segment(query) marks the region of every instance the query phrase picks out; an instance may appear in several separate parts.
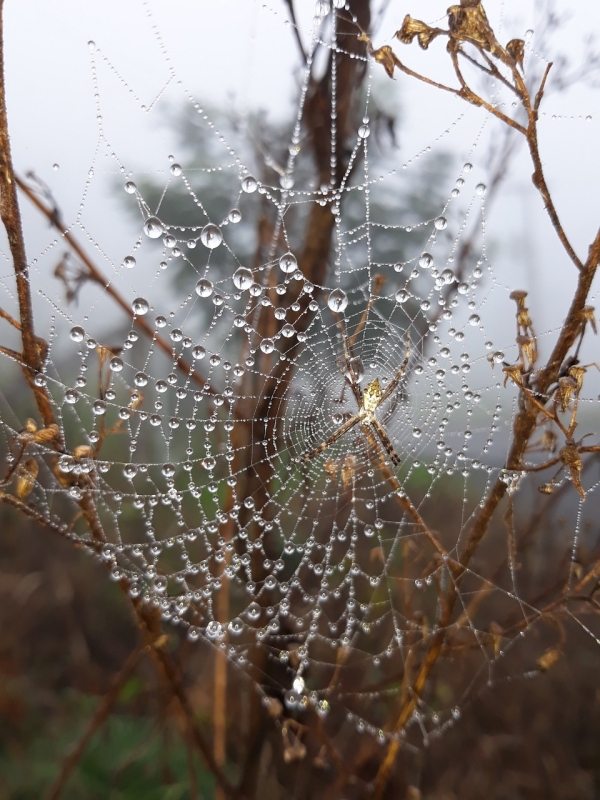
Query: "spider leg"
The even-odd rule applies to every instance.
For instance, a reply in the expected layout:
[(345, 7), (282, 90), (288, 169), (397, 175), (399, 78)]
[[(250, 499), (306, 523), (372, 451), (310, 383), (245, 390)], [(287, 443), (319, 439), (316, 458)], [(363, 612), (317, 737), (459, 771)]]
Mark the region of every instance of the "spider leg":
[(396, 452), (393, 445), (381, 423), (374, 417), (373, 418), (370, 423), (378, 438), (381, 443), (394, 467), (398, 467), (402, 461)]
[(393, 392), (397, 386), (401, 378), (404, 374), (410, 357), (410, 335), (408, 338), (406, 354), (401, 366), (395, 375), (385, 388), (381, 395), (380, 404), (384, 402)]
[(361, 415), (357, 414), (356, 415), (340, 426), (334, 434), (313, 450), (302, 455), (299, 459), (300, 462), (305, 462), (315, 457), (325, 450), (328, 447), (333, 444), (358, 423)]

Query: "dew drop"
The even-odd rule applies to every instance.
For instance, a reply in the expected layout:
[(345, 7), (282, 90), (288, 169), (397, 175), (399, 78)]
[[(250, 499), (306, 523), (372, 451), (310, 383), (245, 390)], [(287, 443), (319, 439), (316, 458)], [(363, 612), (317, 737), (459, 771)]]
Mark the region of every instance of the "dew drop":
[(177, 242), (176, 238), (170, 234), (168, 234), (164, 237), (163, 242), (166, 248), (172, 249), (174, 248)]
[(124, 258), (124, 259), (123, 263), (126, 268), (131, 269), (135, 267), (136, 265), (136, 260), (133, 256), (129, 255)]
[(122, 371), (124, 365), (122, 359), (116, 356), (111, 359), (109, 363), (109, 367), (111, 371), (118, 372)]
[(68, 389), (65, 393), (65, 402), (69, 404), (74, 404), (78, 401), (79, 397), (78, 392), (74, 389)]
[(437, 218), (436, 218), (434, 222), (434, 227), (438, 230), (444, 230), (447, 226), (447, 220), (445, 217), (441, 216)]
[(133, 301), (132, 305), (132, 309), (135, 315), (142, 316), (149, 312), (149, 305), (146, 299), (139, 297)]
[(148, 383), (148, 376), (143, 372), (138, 372), (134, 377), (134, 384), (140, 388), (146, 386)]
[(433, 262), (433, 256), (427, 252), (423, 252), (419, 259), (419, 266), (423, 269), (428, 269), (432, 266)]
[(480, 196), (484, 195), (486, 191), (486, 185), (482, 183), (480, 183), (476, 185), (475, 190), (476, 194)]
[(154, 239), (160, 238), (164, 232), (164, 228), (162, 223), (157, 217), (151, 216), (146, 221), (143, 228), (144, 232), (149, 238)]
[(370, 129), (368, 125), (364, 124), (359, 127), (358, 132), (358, 136), (362, 139), (366, 139), (369, 137), (370, 133)]
[(92, 407), (92, 411), (95, 415), (100, 416), (106, 414), (106, 402), (99, 400), (94, 402)]
[(170, 168), (170, 171), (172, 175), (176, 176), (180, 176), (182, 173), (182, 169), (180, 165), (176, 163), (173, 163)]
[(272, 353), (275, 349), (273, 340), (269, 338), (266, 338), (261, 341), (260, 348), (263, 353), (268, 354)]
[(209, 249), (214, 249), (221, 245), (223, 238), (222, 232), (218, 226), (212, 223), (208, 223), (202, 230), (200, 235), (200, 239), (203, 245)]
[(295, 328), (289, 323), (287, 323), (282, 327), (281, 332), (284, 337), (289, 338), (293, 337), (295, 333)]
[(253, 275), (250, 269), (244, 267), (240, 267), (235, 272), (233, 276), (233, 282), (236, 288), (242, 291), (245, 291), (249, 289), (253, 282)]
[(246, 193), (252, 193), (256, 191), (259, 185), (253, 175), (248, 175), (243, 178), (241, 185), (242, 190)]
[(129, 194), (134, 194), (135, 193), (137, 188), (135, 183), (132, 181), (127, 181), (124, 186), (124, 188), (125, 192)]
[(343, 313), (348, 305), (348, 298), (346, 293), (342, 289), (337, 288), (330, 294), (327, 302), (329, 309), (336, 313)]
[(232, 224), (236, 224), (240, 222), (242, 218), (241, 212), (236, 207), (230, 211), (228, 215), (228, 219)]
[(213, 292), (213, 286), (212, 282), (206, 279), (200, 279), (196, 285), (195, 290), (198, 295), (203, 298), (209, 297)]
[(75, 342), (79, 342), (83, 341), (85, 334), (84, 329), (80, 326), (74, 326), (70, 332), (70, 338)]
[(469, 317), (468, 321), (471, 326), (475, 326), (479, 325), (480, 321), (480, 319), (479, 315), (475, 314), (474, 314)]
[(405, 303), (409, 299), (409, 295), (407, 291), (403, 289), (396, 292), (395, 299), (397, 303), (401, 304)]
[(162, 465), (162, 474), (166, 477), (171, 478), (175, 473), (175, 465), (169, 462)]
[(279, 266), (283, 272), (289, 274), (294, 272), (297, 268), (297, 258), (289, 251), (280, 257), (279, 262)]

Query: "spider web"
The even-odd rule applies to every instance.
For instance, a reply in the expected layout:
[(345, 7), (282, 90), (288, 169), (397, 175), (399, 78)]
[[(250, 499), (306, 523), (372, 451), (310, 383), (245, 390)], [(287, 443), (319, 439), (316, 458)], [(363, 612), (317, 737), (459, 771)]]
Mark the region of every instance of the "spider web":
[[(309, 704), (387, 742), (395, 737), (419, 746), (451, 725), (477, 691), (513, 674), (509, 656), (536, 613), (520, 597), (514, 572), (502, 576), (482, 564), (466, 573), (457, 588), (463, 623), (451, 627), (471, 658), (456, 677), (451, 697), (422, 698), (410, 720), (398, 730), (388, 724), (405, 691), (399, 676), (424, 656), (437, 632), (435, 620), (441, 594), (452, 580), (447, 561), (460, 559), (461, 545), (474, 513), (499, 473), (515, 491), (522, 476), (503, 471), (514, 393), (502, 386), (500, 362), (515, 359), (513, 320), (497, 346), (488, 335), (484, 318), (500, 289), (486, 252), (485, 188), (471, 162), (451, 166), (433, 215), (392, 222), (378, 218), (378, 208), (431, 150), (429, 142), (402, 166), (393, 150), (381, 173), (371, 167), (376, 147), (370, 118), (374, 77), (369, 64), (362, 110), (343, 184), (315, 188), (299, 165), (305, 100), (317, 45), (346, 56), (334, 23), (344, 4), (319, 3), (298, 94), (297, 121), (286, 144), (288, 159), (277, 182), (258, 179), (240, 141), (229, 138), (184, 88), (185, 102), (217, 145), (205, 170), (222, 172), (231, 209), (219, 218), (206, 212), (211, 200), (194, 186), (198, 171), (172, 158), (168, 177), (156, 170), (163, 192), (159, 202), (122, 160), (98, 114), (98, 152), (109, 156), (136, 221), (132, 252), (113, 268), (110, 284), (125, 280), (131, 312), (129, 331), (108, 345), (101, 292), (95, 294), (87, 313), (46, 300), (53, 318), (45, 333), (51, 345), (45, 371), (34, 380), (48, 388), (66, 441), (63, 456), (39, 441), (27, 447), (40, 468), (27, 502), (50, 523), (109, 564), (113, 580), (127, 579), (132, 595), (156, 606), (193, 641), (212, 642), (265, 696), (281, 698), (290, 712), (301, 714)], [(376, 413), (402, 463), (395, 468), (358, 425), (309, 460), (301, 458), (334, 434), (359, 409), (343, 368), (349, 342), (363, 388), (377, 378), (383, 387), (397, 374), (408, 348), (409, 360), (397, 388)], [(315, 204), (331, 206), (335, 217), (332, 262), (323, 286), (307, 281), (300, 267), (299, 224)], [(271, 214), (274, 224), (265, 259), (253, 264), (243, 234), (261, 215)], [(487, 622), (497, 607), (524, 623), (498, 647)], [(9, 467), (25, 420), (6, 403), (2, 421)], [(107, 542), (94, 541), (77, 513), (83, 497), (93, 497)], [(194, 225), (162, 213), (174, 187), (185, 195)], [(89, 44), (94, 81), (106, 69), (121, 74), (103, 53), (102, 43)], [(400, 243), (401, 261), (374, 262), (379, 240)], [(88, 201), (86, 195), (71, 230), (92, 236), (81, 216)], [(458, 258), (466, 235), (472, 236), (468, 256)], [(150, 112), (160, 108), (163, 88), (158, 87)], [(337, 95), (334, 81), (331, 122), (335, 128)], [(519, 667), (514, 674), (525, 678), (535, 667)], [(479, 134), (465, 156), (473, 161)], [(2, 279), (10, 302), (9, 274)]]

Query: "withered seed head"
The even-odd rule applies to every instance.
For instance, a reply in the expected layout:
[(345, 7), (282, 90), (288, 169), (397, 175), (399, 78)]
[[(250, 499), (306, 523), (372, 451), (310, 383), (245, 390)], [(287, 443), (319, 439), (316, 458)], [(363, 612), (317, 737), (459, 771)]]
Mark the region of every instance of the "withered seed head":
[(577, 381), (573, 377), (565, 376), (559, 379), (556, 394), (556, 398), (563, 412), (565, 411), (578, 387)]
[(514, 290), (510, 293), (509, 298), (517, 302), (518, 307), (524, 307), (524, 301), (527, 296), (527, 292), (523, 290)]
[(508, 365), (502, 369), (505, 376), (504, 385), (505, 387), (509, 378), (517, 385), (522, 386), (523, 384), (523, 378), (521, 369), (520, 365)]
[(401, 29), (394, 34), (402, 43), (410, 44), (416, 36), (422, 49), (427, 49), (430, 43), (439, 35), (445, 31), (436, 28), (432, 28), (425, 23), (419, 20), (414, 19), (409, 15), (405, 15)]
[(507, 44), (505, 49), (518, 65), (523, 69), (525, 42), (521, 39), (512, 39)]

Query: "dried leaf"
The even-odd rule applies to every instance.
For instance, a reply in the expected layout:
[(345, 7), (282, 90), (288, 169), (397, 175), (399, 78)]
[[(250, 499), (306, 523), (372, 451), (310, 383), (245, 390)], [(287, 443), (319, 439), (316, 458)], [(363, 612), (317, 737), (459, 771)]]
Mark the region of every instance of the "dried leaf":
[(547, 650), (536, 662), (538, 668), (541, 672), (545, 672), (548, 670), (559, 660), (562, 655), (561, 648), (555, 647)]
[(546, 494), (551, 494), (554, 492), (555, 486), (551, 481), (550, 483), (546, 483), (542, 484), (538, 487), (538, 491), (541, 493)]
[(383, 65), (386, 72), (390, 78), (393, 78), (395, 65), (395, 56), (392, 49), (389, 45), (385, 45), (373, 51), (372, 55), (378, 63)]
[(516, 336), (516, 341), (519, 346), (522, 358), (531, 366), (533, 366), (537, 359), (537, 345), (535, 337), (533, 337), (522, 335)]
[(16, 441), (26, 444), (33, 443), (45, 443), (58, 440), (60, 436), (59, 426), (54, 423), (37, 431), (37, 426), (34, 420), (28, 419), (24, 430), (17, 434)]
[(427, 49), (429, 45), (435, 38), (441, 34), (448, 33), (442, 29), (429, 27), (426, 23), (419, 20), (414, 19), (409, 15), (405, 15), (401, 29), (394, 35), (402, 42), (408, 44), (412, 43), (413, 39), (417, 37), (419, 44), (422, 49)]
[(523, 39), (512, 39), (507, 44), (505, 49), (518, 65), (523, 69), (525, 43)]
[(453, 38), (462, 41), (470, 42), (495, 55), (504, 55), (503, 50), (498, 43), (491, 28), (481, 2), (474, 5), (451, 6), (448, 10), (448, 19), (450, 31)]
[(17, 466), (15, 474), (15, 491), (16, 495), (19, 499), (23, 499), (29, 495), (34, 488), (39, 469), (39, 465), (35, 458), (29, 458)]
[(84, 458), (90, 458), (93, 454), (93, 450), (91, 446), (87, 445), (81, 445), (74, 448), (73, 453), (73, 457), (77, 460)]

